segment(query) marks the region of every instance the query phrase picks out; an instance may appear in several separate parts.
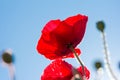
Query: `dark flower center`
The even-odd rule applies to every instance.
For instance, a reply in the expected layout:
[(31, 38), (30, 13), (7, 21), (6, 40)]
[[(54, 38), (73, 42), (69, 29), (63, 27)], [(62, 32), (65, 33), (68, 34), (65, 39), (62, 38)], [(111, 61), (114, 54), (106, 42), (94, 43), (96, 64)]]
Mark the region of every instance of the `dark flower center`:
[(67, 46), (67, 48), (70, 48), (72, 45), (72, 43), (68, 43)]

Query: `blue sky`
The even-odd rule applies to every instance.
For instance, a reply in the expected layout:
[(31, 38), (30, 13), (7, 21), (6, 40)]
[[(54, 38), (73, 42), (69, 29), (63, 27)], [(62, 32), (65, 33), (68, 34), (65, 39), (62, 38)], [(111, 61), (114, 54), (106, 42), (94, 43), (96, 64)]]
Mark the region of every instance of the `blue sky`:
[[(11, 48), (13, 51), (14, 56), (15, 54), (15, 65), (14, 63), (16, 70), (16, 80), (40, 80), (40, 76), (45, 67), (50, 63), (50, 61), (45, 59), (45, 58), (37, 53), (36, 49), (36, 45), (41, 33), (41, 31), (43, 27), (49, 20), (54, 19), (62, 19), (62, 20), (70, 16), (72, 16), (80, 13), (81, 14), (87, 15), (89, 19), (88, 20), (86, 32), (84, 37), (82, 41), (78, 47), (81, 49), (82, 53), (81, 58), (86, 66), (90, 69), (91, 73), (91, 79), (89, 80), (93, 80), (93, 79), (95, 75), (95, 71), (93, 67), (93, 63), (95, 60), (99, 60), (103, 61), (104, 56), (103, 55), (103, 50), (102, 41), (101, 37), (100, 32), (97, 31), (96, 26), (96, 22), (100, 20), (103, 20), (106, 24), (106, 29), (105, 29), (107, 41), (109, 46), (108, 47), (111, 54), (111, 63), (115, 71), (120, 72), (120, 70), (118, 70), (117, 64), (120, 60), (119, 48), (120, 42), (119, 44), (120, 38), (118, 35), (120, 34), (120, 15), (119, 17), (120, 11), (120, 0), (68, 0), (0, 0), (0, 51), (4, 49)], [(0, 65), (0, 80), (9, 80), (8, 75), (8, 70)], [(68, 62), (72, 64), (76, 67), (80, 65), (74, 60), (76, 59), (67, 59)], [(107, 78), (102, 79), (107, 80)]]

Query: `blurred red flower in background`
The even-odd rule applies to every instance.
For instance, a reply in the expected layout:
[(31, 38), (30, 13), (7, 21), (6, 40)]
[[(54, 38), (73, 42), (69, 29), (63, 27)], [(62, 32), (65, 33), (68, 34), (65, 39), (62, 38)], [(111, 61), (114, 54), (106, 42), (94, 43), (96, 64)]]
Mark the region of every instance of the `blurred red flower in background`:
[[(60, 59), (54, 61), (46, 67), (41, 77), (41, 80), (71, 80), (74, 74), (74, 70), (75, 68), (70, 64)], [(83, 73), (81, 67), (78, 67), (80, 68), (76, 69), (78, 73), (81, 77), (83, 77)], [(84, 67), (86, 75), (86, 78), (89, 79), (90, 72), (89, 71), (86, 67)]]
[[(89, 79), (90, 75), (90, 71), (84, 66), (84, 70), (86, 79)], [(81, 76), (84, 76), (82, 69), (82, 67), (81, 65), (78, 69), (77, 67), (77, 70)]]
[[(48, 22), (45, 26), (42, 31), (42, 34), (38, 42), (37, 47), (37, 51), (41, 54), (45, 56), (47, 58), (51, 59), (62, 58), (73, 57), (73, 53), (71, 51), (68, 47), (70, 44), (74, 48), (80, 43), (84, 35), (86, 27), (86, 22), (87, 24), (88, 17), (83, 15), (77, 14), (79, 15), (71, 16), (73, 17), (68, 17), (68, 18), (62, 21), (61, 22), (58, 18), (58, 20), (52, 20)], [(80, 54), (80, 50), (78, 49), (75, 51), (79, 54)]]
[(56, 60), (54, 61), (46, 67), (43, 74), (41, 78), (41, 80), (70, 80), (72, 76), (72, 67), (73, 69), (72, 65), (64, 61), (60, 60)]

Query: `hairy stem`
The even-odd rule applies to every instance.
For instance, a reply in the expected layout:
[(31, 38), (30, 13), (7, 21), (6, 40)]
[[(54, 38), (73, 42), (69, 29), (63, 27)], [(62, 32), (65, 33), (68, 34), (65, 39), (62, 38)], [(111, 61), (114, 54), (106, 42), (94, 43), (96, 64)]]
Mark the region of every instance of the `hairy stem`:
[(102, 31), (102, 36), (104, 49), (105, 61), (106, 69), (108, 69), (110, 76), (113, 77), (114, 80), (118, 80), (117, 79), (114, 73), (113, 72), (112, 68), (111, 67), (109, 58), (110, 58), (107, 48), (107, 45), (105, 37), (105, 33), (103, 32)]
[(10, 78), (10, 80), (15, 80), (15, 72), (13, 64), (9, 64), (8, 66)]

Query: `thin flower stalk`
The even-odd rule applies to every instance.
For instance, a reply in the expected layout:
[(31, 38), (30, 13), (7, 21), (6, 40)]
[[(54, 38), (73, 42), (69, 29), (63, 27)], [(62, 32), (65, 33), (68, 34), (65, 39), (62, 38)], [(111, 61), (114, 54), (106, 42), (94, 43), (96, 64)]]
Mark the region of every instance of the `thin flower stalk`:
[(96, 72), (96, 75), (94, 80), (102, 80), (104, 73), (103, 68), (99, 68)]
[[(105, 38), (105, 34), (103, 30), (102, 34), (103, 44), (104, 48), (104, 52), (105, 58), (104, 57), (105, 62), (106, 70), (108, 70), (108, 75), (109, 75), (111, 80), (118, 80), (113, 71), (110, 64), (110, 60), (109, 57), (110, 59), (109, 53), (107, 47), (106, 39)], [(113, 79), (111, 79), (112, 76)]]
[(72, 45), (69, 47), (70, 49), (74, 54), (77, 60), (82, 67), (82, 70), (85, 77), (84, 65), (81, 60), (78, 56), (76, 52), (72, 46)]
[(8, 67), (9, 70), (10, 80), (15, 80), (15, 70), (13, 65), (11, 63)]

